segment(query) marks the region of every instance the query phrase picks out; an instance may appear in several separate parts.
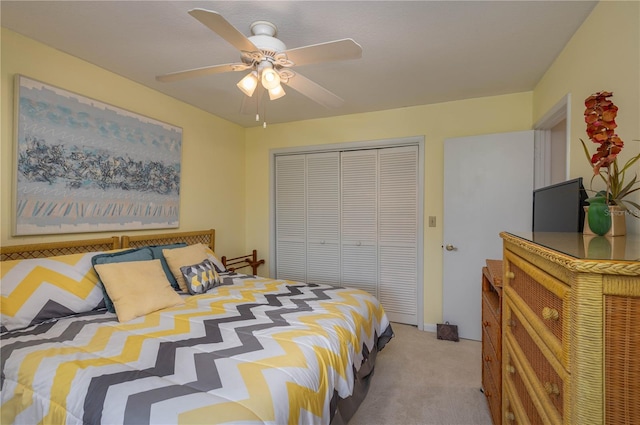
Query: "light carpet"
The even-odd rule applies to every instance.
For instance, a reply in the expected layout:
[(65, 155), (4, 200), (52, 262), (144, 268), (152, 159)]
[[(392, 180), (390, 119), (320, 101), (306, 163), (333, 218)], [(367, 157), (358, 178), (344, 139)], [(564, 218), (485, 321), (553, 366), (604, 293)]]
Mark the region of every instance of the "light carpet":
[(485, 397), (481, 390), (481, 341), (461, 340), (457, 342), (438, 340), (435, 333), (420, 331), (414, 326), (391, 323), (395, 336), (378, 355), (374, 373), (368, 395), (347, 425), (415, 425), (438, 424), (463, 425), (491, 425), (491, 419)]

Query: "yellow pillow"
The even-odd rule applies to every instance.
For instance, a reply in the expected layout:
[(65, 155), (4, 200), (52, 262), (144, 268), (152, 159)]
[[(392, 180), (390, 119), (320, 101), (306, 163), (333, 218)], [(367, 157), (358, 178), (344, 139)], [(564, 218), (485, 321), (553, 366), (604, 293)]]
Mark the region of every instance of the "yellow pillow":
[(162, 252), (171, 272), (177, 281), (180, 288), (183, 292), (188, 292), (187, 284), (181, 271), (181, 267), (195, 265), (200, 263), (204, 260), (208, 258), (206, 251), (206, 245), (202, 244), (195, 244), (180, 248), (168, 249), (163, 249)]
[(114, 305), (119, 322), (125, 322), (161, 309), (183, 304), (184, 302), (171, 286), (165, 274), (159, 259), (153, 260), (103, 264), (96, 264), (94, 267)]
[(221, 261), (217, 256), (213, 250), (212, 250), (207, 246), (205, 246), (205, 254), (206, 252), (208, 258), (214, 265), (216, 269), (216, 271), (221, 272), (227, 272), (226, 268)]

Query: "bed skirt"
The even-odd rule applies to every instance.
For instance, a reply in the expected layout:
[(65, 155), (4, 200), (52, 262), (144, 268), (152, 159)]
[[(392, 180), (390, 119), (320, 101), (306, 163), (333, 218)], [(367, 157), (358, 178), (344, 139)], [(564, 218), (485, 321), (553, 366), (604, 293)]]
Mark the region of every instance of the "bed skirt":
[(354, 373), (355, 379), (353, 391), (352, 395), (346, 398), (340, 398), (335, 391), (331, 403), (332, 416), (330, 425), (346, 425), (356, 412), (368, 393), (369, 387), (375, 371), (375, 361), (378, 353), (394, 336), (391, 324), (390, 324), (381, 335), (376, 337), (376, 342), (372, 350), (368, 351), (366, 346), (362, 348), (365, 359), (359, 371)]

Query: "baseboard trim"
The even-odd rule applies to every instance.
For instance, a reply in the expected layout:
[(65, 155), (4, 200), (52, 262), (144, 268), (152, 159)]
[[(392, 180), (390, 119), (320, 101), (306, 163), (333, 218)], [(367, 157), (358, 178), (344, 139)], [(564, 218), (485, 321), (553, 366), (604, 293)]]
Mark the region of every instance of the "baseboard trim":
[(434, 324), (425, 323), (423, 327), (423, 331), (428, 332), (437, 332), (437, 326), (438, 325)]

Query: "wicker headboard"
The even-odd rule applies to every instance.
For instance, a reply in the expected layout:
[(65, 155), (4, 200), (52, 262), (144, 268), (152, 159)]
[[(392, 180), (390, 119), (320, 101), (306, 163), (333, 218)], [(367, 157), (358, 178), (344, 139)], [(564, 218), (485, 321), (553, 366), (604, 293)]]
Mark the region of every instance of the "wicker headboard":
[(174, 243), (185, 242), (190, 245), (201, 243), (206, 245), (215, 251), (215, 229), (208, 229), (210, 230), (158, 234), (146, 235), (136, 235), (132, 236), (126, 235), (122, 236), (121, 241), (122, 248), (136, 248), (151, 245), (161, 245)]
[(53, 256), (89, 252), (102, 251), (106, 251), (120, 248), (120, 239), (116, 236), (104, 238), (58, 242), (27, 244), (11, 246), (4, 246), (0, 247), (0, 261), (50, 257)]
[(137, 248), (149, 245), (159, 245), (183, 242), (190, 244), (203, 243), (215, 251), (215, 229), (208, 230), (131, 236), (127, 235), (93, 239), (18, 245), (0, 247), (0, 261), (49, 257), (53, 256), (88, 252), (105, 251), (121, 248)]

